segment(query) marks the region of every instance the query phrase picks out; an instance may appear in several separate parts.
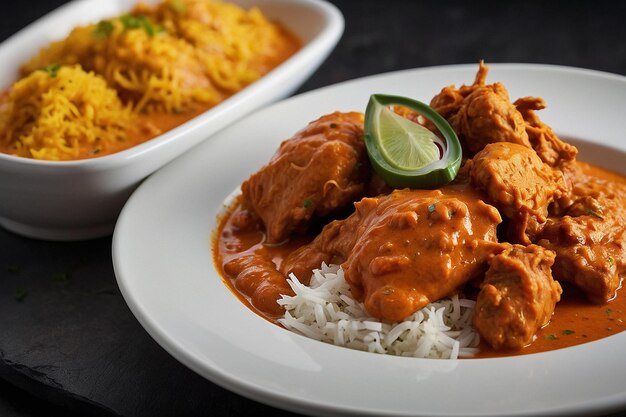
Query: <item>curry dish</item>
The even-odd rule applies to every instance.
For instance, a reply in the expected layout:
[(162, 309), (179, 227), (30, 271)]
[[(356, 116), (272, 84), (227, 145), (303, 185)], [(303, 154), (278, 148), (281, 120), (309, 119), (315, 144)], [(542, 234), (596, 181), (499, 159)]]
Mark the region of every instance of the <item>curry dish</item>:
[[(602, 338), (625, 330), (626, 309), (619, 291), (626, 266), (626, 177), (577, 160), (577, 148), (561, 140), (535, 113), (546, 106), (542, 98), (524, 97), (512, 102), (502, 83), (486, 84), (488, 68), (482, 61), (473, 84), (444, 87), (429, 104), (451, 124), (463, 147), (463, 163), (455, 181), (438, 189), (392, 189), (372, 170), (364, 142), (363, 114), (358, 112), (335, 112), (320, 117), (282, 143), (270, 161), (241, 185), (241, 194), (223, 217), (213, 243), (215, 263), (234, 292), (252, 309), (274, 323), (285, 311), (276, 300), (293, 291), (286, 280), (292, 272), (304, 283), (323, 262), (341, 265), (354, 298), (363, 302), (368, 313), (384, 322), (399, 321), (429, 303), (462, 291), (476, 301), (472, 324), (481, 336), (481, 356), (508, 355), (549, 350)], [(419, 121), (417, 115), (401, 108), (403, 116)]]
[(271, 21), (256, 7), (245, 9), (235, 4), (219, 0), (163, 0), (149, 4), (140, 2), (127, 13), (75, 28), (65, 37), (46, 46), (20, 67), (20, 79), (0, 95), (0, 152), (27, 158), (51, 160), (74, 160), (98, 157), (124, 150), (153, 138), (189, 120), (215, 106), (260, 78), (290, 57), (300, 48), (300, 41), (281, 24)]

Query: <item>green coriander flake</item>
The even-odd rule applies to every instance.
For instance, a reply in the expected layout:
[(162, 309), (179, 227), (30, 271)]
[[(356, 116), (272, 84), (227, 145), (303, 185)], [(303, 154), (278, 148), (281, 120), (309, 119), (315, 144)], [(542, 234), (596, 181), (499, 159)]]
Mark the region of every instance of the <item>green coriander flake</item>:
[(51, 64), (41, 69), (41, 71), (48, 73), (48, 75), (52, 78), (56, 78), (57, 75), (60, 68), (60, 65), (58, 64)]
[(94, 28), (93, 36), (97, 38), (98, 39), (102, 39), (106, 38), (111, 35), (114, 29), (114, 26), (112, 22), (108, 20), (102, 20), (97, 24), (95, 30)]
[(134, 29), (138, 29), (143, 28), (147, 34), (151, 37), (160, 32), (164, 31), (164, 28), (159, 26), (155, 26), (149, 21), (147, 17), (142, 15), (136, 16), (125, 14), (120, 17), (120, 21), (121, 21), (123, 25), (125, 30)]
[(545, 336), (544, 335), (544, 339), (549, 340), (556, 340), (559, 338), (555, 335), (553, 334), (549, 334)]
[(305, 199), (303, 203), (303, 207), (308, 209), (309, 208), (313, 206), (313, 201), (309, 199)]
[(570, 335), (575, 333), (575, 331), (568, 329), (566, 329), (562, 331), (562, 334), (565, 335)]
[(587, 209), (585, 213), (591, 216), (595, 217), (602, 220), (604, 219), (603, 216), (594, 210), (592, 209)]

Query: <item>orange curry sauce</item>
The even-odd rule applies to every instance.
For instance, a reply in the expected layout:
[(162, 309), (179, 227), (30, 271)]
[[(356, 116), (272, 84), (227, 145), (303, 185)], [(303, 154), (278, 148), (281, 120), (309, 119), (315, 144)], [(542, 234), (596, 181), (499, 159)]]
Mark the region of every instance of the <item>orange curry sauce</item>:
[[(480, 351), (474, 358), (484, 358), (527, 354), (548, 351), (573, 346), (607, 337), (626, 330), (626, 298), (622, 290), (618, 290), (617, 296), (606, 304), (599, 305), (590, 303), (581, 292), (563, 283), (563, 294), (548, 325), (538, 331), (533, 342), (521, 350), (509, 351), (496, 351), (486, 343), (481, 342)], [(242, 232), (234, 228), (231, 215), (237, 207), (237, 201), (219, 218), (219, 226), (212, 237), (213, 259), (216, 268), (220, 273), (224, 282), (238, 299), (255, 313), (278, 325), (275, 317), (269, 316), (252, 306), (248, 298), (236, 289), (233, 281), (224, 271), (224, 264), (235, 257), (254, 252), (269, 256), (278, 265), (290, 252), (314, 239), (313, 235), (294, 238), (287, 243), (275, 246), (263, 245), (264, 234), (262, 230)], [(626, 177), (583, 162), (578, 162), (586, 174), (612, 181), (626, 184)]]

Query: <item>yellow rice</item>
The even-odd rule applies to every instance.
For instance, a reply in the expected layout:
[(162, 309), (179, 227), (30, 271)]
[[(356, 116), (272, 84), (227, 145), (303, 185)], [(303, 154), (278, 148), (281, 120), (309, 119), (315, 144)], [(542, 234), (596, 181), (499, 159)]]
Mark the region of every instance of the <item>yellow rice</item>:
[[(297, 41), (280, 26), (270, 21), (256, 8), (246, 10), (236, 5), (216, 0), (164, 0), (157, 5), (138, 4), (130, 13), (73, 29), (66, 38), (52, 43), (20, 68), (23, 80), (17, 82), (0, 101), (0, 136), (4, 142), (0, 151), (23, 156), (44, 159), (73, 159), (84, 157), (74, 149), (81, 146), (91, 146), (97, 141), (94, 152), (109, 151), (118, 144), (108, 145), (109, 141), (119, 141), (126, 136), (132, 115), (193, 112), (201, 108), (209, 108), (258, 79), (294, 52), (298, 46)], [(97, 78), (97, 82), (80, 96), (69, 97), (59, 92), (58, 83), (78, 85), (86, 82), (84, 77)], [(98, 122), (92, 121), (78, 110), (80, 106), (71, 100), (98, 105), (104, 96), (109, 97), (98, 111)], [(41, 68), (61, 66), (56, 77), (47, 77)]]
[(135, 117), (129, 106), (125, 106), (118, 97), (116, 91), (108, 87), (105, 80), (91, 72), (85, 72), (78, 66), (52, 67), (45, 71), (36, 71), (14, 84), (7, 96), (0, 114), (0, 144), (12, 150), (15, 155), (37, 159), (60, 160), (78, 159), (84, 153), (95, 155), (101, 152), (107, 153), (110, 147), (119, 148), (126, 141)]

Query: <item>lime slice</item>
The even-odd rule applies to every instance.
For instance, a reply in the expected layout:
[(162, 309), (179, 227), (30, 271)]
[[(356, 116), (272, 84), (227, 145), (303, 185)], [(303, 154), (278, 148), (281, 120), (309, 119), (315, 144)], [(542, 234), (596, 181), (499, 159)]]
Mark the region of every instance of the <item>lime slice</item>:
[(403, 170), (413, 170), (420, 169), (440, 157), (440, 151), (436, 144), (442, 142), (435, 134), (426, 128), (403, 117), (383, 106), (378, 117), (377, 130), (375, 134), (379, 139), (380, 150), (384, 158), (390, 165)]
[[(393, 188), (436, 188), (451, 182), (457, 175), (461, 160), (461, 146), (455, 133), (447, 121), (428, 105), (405, 97), (374, 94), (370, 98), (365, 115), (365, 140), (370, 160), (377, 173)], [(388, 108), (395, 105), (403, 106), (415, 111), (432, 122), (444, 138), (442, 138), (422, 125), (413, 122), (392, 111)]]

